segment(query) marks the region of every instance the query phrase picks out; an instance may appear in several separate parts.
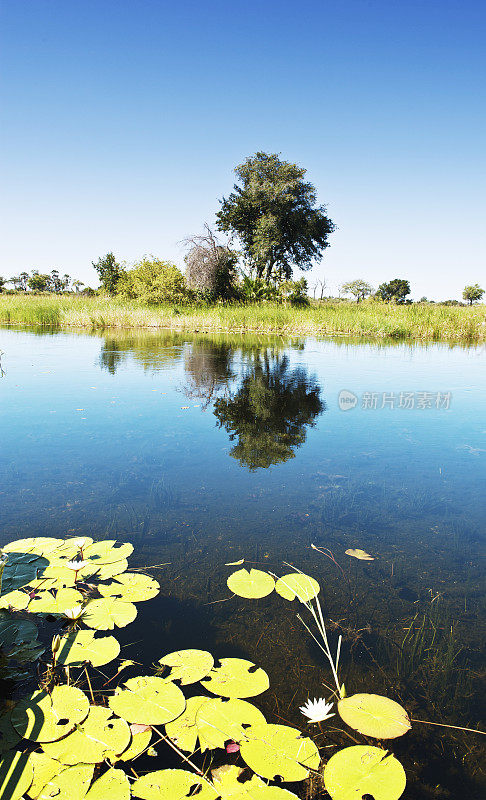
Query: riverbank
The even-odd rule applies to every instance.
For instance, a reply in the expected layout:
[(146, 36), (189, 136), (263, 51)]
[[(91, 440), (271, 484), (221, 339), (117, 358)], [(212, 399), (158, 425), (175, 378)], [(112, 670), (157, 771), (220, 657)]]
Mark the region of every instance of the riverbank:
[(218, 331), (299, 335), (342, 334), (382, 338), (433, 341), (480, 342), (486, 340), (486, 305), (467, 307), (444, 306), (436, 304), (415, 304), (403, 306), (373, 302), (364, 303), (325, 301), (302, 308), (276, 304), (167, 306), (150, 307), (116, 298), (43, 295), (0, 295), (0, 325), (32, 325), (63, 329), (70, 328), (106, 329), (115, 328), (161, 328), (184, 331)]

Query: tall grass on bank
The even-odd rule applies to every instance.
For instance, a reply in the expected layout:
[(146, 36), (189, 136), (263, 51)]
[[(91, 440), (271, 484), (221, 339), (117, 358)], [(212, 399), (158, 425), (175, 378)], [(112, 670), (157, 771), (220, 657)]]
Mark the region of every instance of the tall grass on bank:
[(323, 334), (350, 334), (367, 337), (435, 341), (465, 341), (478, 342), (486, 340), (486, 306), (454, 307), (435, 304), (416, 304), (405, 306), (375, 302), (362, 303), (325, 301), (301, 308), (270, 303), (245, 305), (235, 304), (179, 306), (144, 306), (134, 301), (124, 301), (118, 298), (12, 294), (0, 296), (0, 324), (44, 326), (54, 328), (82, 328), (97, 329), (120, 328), (162, 328), (185, 331), (212, 331), (318, 335)]

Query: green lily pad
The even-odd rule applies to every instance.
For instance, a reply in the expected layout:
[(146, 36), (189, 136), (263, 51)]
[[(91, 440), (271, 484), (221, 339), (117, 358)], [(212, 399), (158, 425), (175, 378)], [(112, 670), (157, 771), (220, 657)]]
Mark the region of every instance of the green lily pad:
[(165, 769), (147, 774), (137, 779), (132, 785), (132, 795), (143, 800), (176, 800), (183, 800), (194, 795), (193, 787), (201, 787), (196, 796), (200, 800), (216, 800), (218, 795), (215, 789), (201, 777), (196, 774), (184, 770), (174, 769)]
[(114, 695), (109, 699), (110, 708), (119, 716), (130, 722), (151, 725), (165, 724), (176, 718), (184, 711), (186, 704), (185, 698), (181, 690), (174, 684), (153, 676), (140, 676), (130, 679), (124, 684), (124, 688), (117, 687)]
[(16, 751), (12, 751), (4, 754), (0, 762), (0, 797), (3, 800), (18, 800), (29, 788), (33, 779), (33, 769), (32, 765), (29, 761), (28, 755)]
[(112, 759), (112, 761), (119, 760), (124, 762), (135, 759), (138, 756), (149, 746), (152, 735), (152, 730), (149, 726), (145, 729), (134, 733), (134, 725), (131, 725), (130, 728), (132, 737), (128, 748), (118, 755), (116, 759)]
[(87, 716), (89, 709), (89, 701), (85, 694), (78, 688), (64, 685), (54, 687), (50, 695), (45, 690), (39, 690), (19, 702), (14, 709), (11, 716), (11, 720), (14, 727), (22, 737), (33, 741), (44, 742), (51, 742), (59, 739), (74, 729), (75, 725), (83, 721)]
[(386, 751), (380, 748), (364, 745), (359, 745), (344, 748), (333, 755), (326, 765), (324, 772), (324, 780), (326, 789), (333, 800), (360, 800), (364, 796), (371, 796), (376, 800), (398, 800), (404, 792), (406, 784), (406, 777), (403, 767), (397, 759)]
[(200, 681), (203, 686), (212, 693), (231, 698), (244, 698), (258, 695), (265, 691), (269, 688), (269, 681), (267, 673), (262, 668), (256, 668), (253, 662), (237, 658), (222, 658), (220, 662), (220, 666), (213, 669), (205, 680)]
[(224, 747), (226, 741), (231, 740), (241, 742), (246, 733), (247, 727), (266, 724), (266, 719), (259, 709), (244, 700), (238, 699), (223, 700), (219, 697), (201, 705), (196, 715), (196, 724), (200, 736), (211, 749)]
[(313, 577), (300, 573), (291, 573), (278, 579), (275, 585), (276, 592), (285, 599), (292, 601), (296, 598), (303, 603), (308, 602), (317, 596), (320, 590), (319, 584)]
[(159, 593), (160, 589), (159, 583), (148, 575), (127, 572), (116, 576), (115, 581), (107, 585), (100, 584), (98, 587), (100, 593), (105, 597), (119, 597), (125, 601), (136, 602), (144, 601), (153, 598)]
[(379, 695), (362, 693), (353, 695), (338, 701), (337, 707), (339, 715), (347, 725), (363, 734), (381, 739), (394, 738), (406, 734), (411, 727), (411, 723), (408, 715), (404, 708), (393, 700)]
[(0, 718), (0, 754), (2, 754), (10, 749), (17, 744), (21, 737), (13, 727), (11, 721), (9, 713), (4, 713)]
[(59, 650), (56, 655), (57, 664), (68, 665), (81, 665), (88, 662), (95, 666), (100, 666), (108, 663), (117, 658), (120, 652), (120, 645), (116, 638), (112, 636), (103, 636), (96, 639), (94, 630), (78, 630), (61, 637), (61, 641)]
[(192, 649), (187, 649), (174, 652), (168, 654), (159, 660), (160, 665), (171, 667), (171, 671), (165, 678), (172, 681), (179, 680), (181, 685), (186, 685), (194, 683), (200, 680), (209, 674), (214, 665), (214, 660), (212, 655), (207, 651)]
[(288, 726), (271, 724), (272, 725), (258, 725), (248, 728), (246, 732), (246, 740), (241, 743), (241, 756), (248, 766), (261, 777), (273, 780), (279, 775), (283, 781), (299, 781), (307, 778), (310, 769), (317, 770), (320, 763), (320, 757), (317, 747), (311, 739), (303, 736), (299, 730)]
[(47, 784), (63, 771), (67, 767), (61, 764), (56, 760), (52, 759), (42, 752), (32, 752), (29, 757), (29, 761), (32, 765), (33, 769), (33, 781), (28, 791), (29, 797), (35, 800)]
[(93, 783), (86, 796), (86, 800), (129, 800), (130, 796), (130, 785), (127, 776), (122, 770), (111, 768)]
[(37, 800), (83, 800), (89, 788), (94, 772), (94, 766), (87, 764), (79, 764), (63, 770), (45, 785), (38, 796)]
[(28, 593), (17, 589), (2, 595), (0, 599), (0, 609), (6, 609), (10, 608), (17, 610), (25, 610), (29, 604), (30, 598)]
[[(211, 698), (204, 696), (194, 696), (187, 699), (186, 708), (182, 714), (174, 720), (166, 724), (165, 730), (168, 737), (182, 750), (188, 752), (192, 752), (196, 749), (196, 745), (199, 734), (198, 728), (196, 724), (196, 715), (203, 704), (211, 702)], [(199, 736), (201, 752), (204, 752), (208, 746)]]
[(1, 673), (3, 678), (16, 677), (18, 670), (13, 667), (9, 666), (12, 662), (22, 663), (36, 660), (44, 651), (44, 647), (37, 641), (37, 629), (35, 624), (29, 620), (23, 619), (3, 610), (0, 610), (0, 656), (3, 663)]
[(90, 627), (100, 630), (110, 630), (115, 627), (124, 627), (133, 621), (137, 615), (137, 611), (136, 606), (132, 603), (122, 601), (115, 598), (110, 597), (91, 601), (86, 605), (83, 617), (83, 622)]
[(2, 595), (21, 588), (27, 585), (31, 581), (37, 578), (38, 572), (42, 570), (47, 563), (46, 559), (40, 556), (34, 554), (24, 553), (9, 553), (7, 562), (3, 570), (1, 587)]
[(255, 599), (262, 598), (270, 594), (273, 590), (275, 586), (274, 578), (264, 571), (253, 569), (249, 571), (243, 568), (233, 573), (228, 577), (227, 582), (228, 588), (236, 595), (249, 599)]
[(91, 764), (100, 763), (113, 754), (120, 754), (128, 747), (131, 737), (130, 729), (125, 720), (114, 718), (111, 709), (101, 706), (91, 706), (88, 715), (84, 721), (76, 726), (75, 730), (61, 740), (43, 744), (43, 749), (48, 756), (68, 765), (74, 765), (80, 763), (87, 763)]

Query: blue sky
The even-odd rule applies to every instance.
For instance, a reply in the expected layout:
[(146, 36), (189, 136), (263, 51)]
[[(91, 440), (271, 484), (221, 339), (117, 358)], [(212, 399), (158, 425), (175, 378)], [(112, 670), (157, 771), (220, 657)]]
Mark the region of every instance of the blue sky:
[(486, 285), (485, 243), (485, 36), (486, 5), (478, 0), (299, 0), (242, 0), (170, 3), (160, 0), (3, 0), (1, 13), (2, 129), (0, 276), (8, 277), (22, 270), (57, 268), (96, 286), (91, 262), (111, 249), (121, 261), (131, 262), (149, 252), (184, 266), (180, 240), (213, 221), (221, 197), (232, 190), (234, 166), (257, 150), (275, 152), (304, 166), (338, 228), (321, 263), (308, 276), (310, 283), (325, 275), (331, 293), (343, 281), (360, 276), (375, 285), (397, 276), (410, 279), (414, 297), (459, 297), (465, 282)]

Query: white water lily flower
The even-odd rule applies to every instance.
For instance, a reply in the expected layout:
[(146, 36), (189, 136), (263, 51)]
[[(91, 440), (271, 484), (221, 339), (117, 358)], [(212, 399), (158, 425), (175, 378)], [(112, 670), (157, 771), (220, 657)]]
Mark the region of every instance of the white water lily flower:
[(62, 612), (68, 619), (75, 620), (79, 619), (83, 615), (84, 611), (82, 605), (78, 605), (70, 609), (66, 609)]
[(65, 566), (77, 572), (87, 565), (89, 561), (81, 560), (73, 560), (71, 561), (66, 563)]
[(328, 703), (324, 698), (315, 699), (313, 700), (308, 699), (307, 703), (300, 707), (301, 713), (308, 718), (309, 722), (316, 723), (323, 721), (335, 715), (334, 713), (329, 713), (333, 705), (332, 701)]

